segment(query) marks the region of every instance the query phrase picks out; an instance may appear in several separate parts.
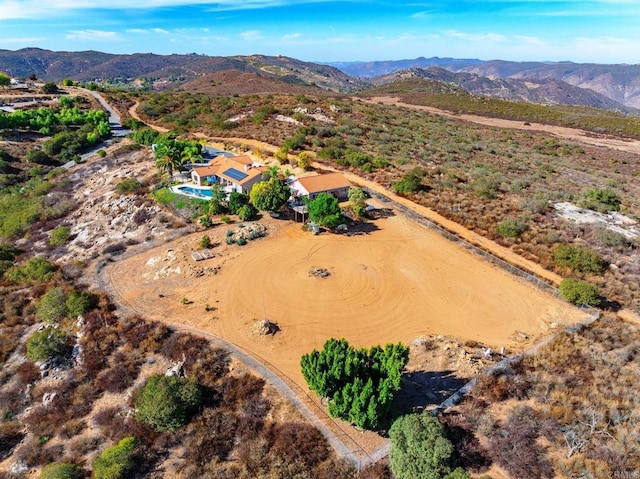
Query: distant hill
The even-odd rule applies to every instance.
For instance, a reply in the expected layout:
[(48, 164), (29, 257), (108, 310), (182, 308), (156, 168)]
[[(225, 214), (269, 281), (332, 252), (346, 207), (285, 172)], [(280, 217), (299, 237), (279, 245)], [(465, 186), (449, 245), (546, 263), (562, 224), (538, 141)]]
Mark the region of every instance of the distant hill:
[(364, 78), (369, 78), (389, 74), (410, 68), (427, 68), (431, 66), (437, 66), (453, 72), (465, 72), (491, 78), (539, 80), (559, 80), (578, 87), (592, 90), (628, 107), (640, 108), (640, 65), (612, 64), (608, 65), (565, 62), (550, 63), (546, 62), (515, 62), (498, 60), (484, 61), (475, 59), (421, 58), (410, 60), (340, 63), (330, 63), (348, 74)]
[(231, 69), (207, 74), (181, 84), (177, 89), (186, 91), (203, 93), (222, 96), (237, 94), (241, 95), (252, 94), (303, 94), (318, 96), (330, 94), (334, 95), (337, 93), (315, 86), (311, 86), (292, 76), (287, 76), (279, 78), (274, 78), (263, 73), (255, 73)]
[(468, 93), (511, 101), (524, 101), (543, 104), (556, 104), (588, 106), (632, 113), (631, 109), (603, 95), (588, 89), (577, 87), (562, 81), (549, 78), (537, 79), (522, 79), (487, 77), (471, 73), (461, 72), (457, 73), (438, 67), (433, 67), (423, 68), (412, 68), (369, 79), (374, 85), (382, 85), (413, 78), (434, 80), (454, 84), (460, 87)]
[(297, 82), (337, 91), (351, 91), (361, 88), (366, 82), (350, 76), (331, 66), (305, 62), (287, 57), (255, 55), (250, 56), (218, 57), (199, 55), (159, 55), (148, 53), (140, 53), (128, 55), (109, 54), (95, 51), (71, 52), (57, 52), (35, 48), (28, 48), (16, 51), (0, 50), (0, 71), (4, 71), (14, 77), (25, 78), (34, 75), (41, 80), (54, 81), (70, 78), (76, 81), (117, 80), (127, 81), (145, 77), (152, 80), (161, 80), (165, 86), (172, 86), (210, 73), (229, 70), (244, 71), (281, 79), (288, 83)]

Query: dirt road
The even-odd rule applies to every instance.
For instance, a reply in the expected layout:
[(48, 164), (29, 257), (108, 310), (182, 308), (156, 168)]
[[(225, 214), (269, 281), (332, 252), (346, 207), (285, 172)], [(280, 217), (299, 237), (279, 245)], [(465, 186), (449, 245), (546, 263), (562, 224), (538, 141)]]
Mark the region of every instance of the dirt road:
[(425, 111), (445, 117), (494, 127), (533, 131), (548, 133), (563, 139), (601, 147), (605, 147), (617, 150), (640, 154), (640, 140), (618, 138), (611, 136), (603, 135), (572, 128), (535, 123), (527, 124), (521, 121), (508, 120), (468, 114), (458, 114), (432, 107), (405, 103), (396, 97), (385, 97), (373, 97), (369, 99), (361, 99), (364, 103), (391, 105)]

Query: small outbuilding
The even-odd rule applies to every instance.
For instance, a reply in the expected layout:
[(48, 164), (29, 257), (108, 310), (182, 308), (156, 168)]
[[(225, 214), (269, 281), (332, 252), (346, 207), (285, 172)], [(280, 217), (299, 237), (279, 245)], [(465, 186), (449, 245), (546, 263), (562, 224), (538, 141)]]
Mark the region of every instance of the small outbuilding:
[(346, 200), (351, 185), (347, 179), (340, 173), (329, 173), (327, 174), (308, 176), (297, 179), (290, 185), (294, 199), (299, 199), (303, 197), (314, 199), (321, 193), (326, 193), (334, 196), (340, 200)]

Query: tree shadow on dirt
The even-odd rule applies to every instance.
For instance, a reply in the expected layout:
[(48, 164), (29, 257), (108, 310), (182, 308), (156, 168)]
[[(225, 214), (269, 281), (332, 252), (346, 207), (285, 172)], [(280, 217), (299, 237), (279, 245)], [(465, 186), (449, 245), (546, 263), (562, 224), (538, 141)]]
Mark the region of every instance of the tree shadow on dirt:
[(449, 370), (444, 371), (418, 371), (407, 373), (402, 376), (401, 389), (396, 394), (394, 398), (394, 410), (401, 414), (413, 412), (419, 412), (432, 406), (438, 405), (469, 381), (469, 378), (457, 376), (455, 371)]

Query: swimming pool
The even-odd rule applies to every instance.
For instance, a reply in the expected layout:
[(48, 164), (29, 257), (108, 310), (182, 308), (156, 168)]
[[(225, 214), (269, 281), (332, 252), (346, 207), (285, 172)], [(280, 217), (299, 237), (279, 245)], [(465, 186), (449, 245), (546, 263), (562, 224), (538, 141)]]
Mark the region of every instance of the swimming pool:
[(212, 193), (210, 187), (203, 187), (184, 185), (179, 185), (171, 187), (171, 191), (175, 193), (194, 198), (203, 199), (207, 200), (212, 198)]

